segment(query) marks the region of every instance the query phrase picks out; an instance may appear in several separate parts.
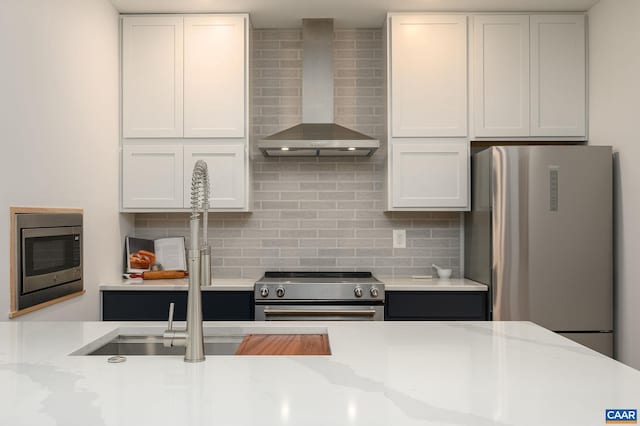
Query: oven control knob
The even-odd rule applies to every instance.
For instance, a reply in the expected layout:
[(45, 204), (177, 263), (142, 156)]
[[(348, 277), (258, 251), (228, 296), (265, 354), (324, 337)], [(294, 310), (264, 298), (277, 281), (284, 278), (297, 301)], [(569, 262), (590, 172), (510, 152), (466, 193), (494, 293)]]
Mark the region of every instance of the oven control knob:
[(356, 287), (354, 291), (355, 296), (359, 298), (362, 297), (363, 293), (362, 288), (360, 287)]
[(283, 287), (279, 287), (276, 289), (276, 293), (277, 297), (283, 297), (285, 293), (285, 289)]
[(260, 293), (261, 297), (267, 297), (269, 294), (269, 289), (267, 287), (263, 287), (260, 289)]
[(376, 287), (372, 287), (370, 290), (370, 293), (372, 297), (377, 298), (379, 296), (379, 292), (377, 288)]

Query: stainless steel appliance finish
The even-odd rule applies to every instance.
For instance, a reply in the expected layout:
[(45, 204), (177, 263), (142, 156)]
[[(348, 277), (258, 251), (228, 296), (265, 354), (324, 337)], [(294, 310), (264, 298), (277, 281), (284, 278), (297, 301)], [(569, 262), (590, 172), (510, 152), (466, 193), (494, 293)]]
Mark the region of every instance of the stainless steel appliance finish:
[(262, 139), (258, 145), (264, 156), (354, 156), (367, 157), (372, 155), (379, 146), (379, 142), (361, 133), (333, 123), (307, 123), (297, 125), (270, 136)]
[[(187, 309), (187, 324), (185, 330), (173, 330), (174, 303), (171, 303), (169, 309), (168, 328), (163, 335), (163, 343), (165, 347), (185, 347), (184, 361), (192, 363), (205, 361), (205, 350), (203, 330), (202, 302), (201, 287), (210, 285), (210, 251), (208, 246), (207, 229), (208, 212), (210, 191), (208, 167), (206, 161), (198, 160), (195, 165), (192, 174), (191, 196), (190, 237), (191, 246), (188, 252), (189, 274)], [(202, 240), (200, 240), (200, 212), (203, 217)]]
[(262, 139), (257, 143), (264, 156), (371, 156), (380, 145), (378, 140), (334, 123), (333, 82), (333, 19), (303, 19), (303, 58), (302, 109), (303, 123)]
[(78, 213), (18, 213), (16, 217), (16, 241), (20, 243), (15, 246), (17, 281), (16, 301), (18, 309), (23, 309), (69, 294), (81, 291), (83, 286), (82, 245), (83, 247), (82, 214)]
[[(145, 356), (184, 355), (184, 348), (164, 345), (162, 336), (117, 336), (116, 338), (95, 350), (87, 354), (91, 356), (95, 355), (102, 356), (110, 355)], [(234, 355), (244, 336), (208, 336), (204, 338), (204, 349), (206, 355)]]
[(612, 242), (612, 152), (610, 147), (582, 146), (503, 146), (486, 149), (472, 157), (472, 211), (465, 214), (465, 276), (489, 285), (493, 320), (529, 320), (589, 346), (611, 357), (613, 326)]
[(311, 320), (338, 321), (345, 320), (378, 321), (384, 319), (384, 284), (378, 280), (369, 272), (267, 272), (255, 285), (255, 319), (260, 321), (269, 320)]

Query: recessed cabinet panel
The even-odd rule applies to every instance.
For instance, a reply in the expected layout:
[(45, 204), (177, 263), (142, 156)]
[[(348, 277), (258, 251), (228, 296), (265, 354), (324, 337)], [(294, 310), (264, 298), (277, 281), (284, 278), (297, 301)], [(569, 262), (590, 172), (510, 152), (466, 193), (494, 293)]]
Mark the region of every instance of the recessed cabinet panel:
[[(111, 291), (102, 291), (102, 321), (167, 321), (169, 303), (175, 303), (175, 313), (174, 318), (177, 322), (186, 320), (187, 300), (187, 290), (177, 291), (149, 291), (139, 290)], [(254, 321), (254, 302), (253, 291), (202, 291), (202, 313), (204, 321)]]
[(557, 15), (482, 15), (474, 17), (473, 58), (473, 93), (474, 137), (581, 138), (586, 137), (586, 103), (585, 16), (581, 14), (561, 14)]
[(123, 208), (154, 208), (158, 207), (183, 208), (183, 179), (182, 175), (183, 159), (182, 145), (124, 145), (123, 150), (122, 170), (123, 202)]
[(520, 15), (514, 16), (474, 16), (474, 41), (475, 61), (474, 90), (475, 132), (476, 136), (529, 136), (529, 107), (530, 103), (529, 88), (529, 17)]
[(123, 33), (122, 37), (123, 57), (122, 83), (123, 87), (122, 115), (123, 121), (123, 137), (128, 138), (151, 137), (183, 137), (183, 38), (182, 17), (154, 17), (123, 17)]
[(184, 175), (184, 180), (187, 185), (185, 189), (184, 206), (190, 207), (190, 194), (191, 176), (194, 165), (199, 160), (203, 160), (207, 163), (210, 181), (210, 209), (245, 208), (245, 149), (244, 144), (227, 144), (223, 145), (211, 144), (213, 145), (193, 146), (189, 145), (184, 147), (185, 162)]
[(391, 20), (390, 53), (391, 133), (393, 137), (409, 137), (452, 136), (463, 137), (467, 135), (467, 17), (460, 15), (418, 15), (392, 15)]
[(585, 28), (585, 15), (531, 15), (531, 59), (532, 63), (531, 80), (532, 108), (532, 136), (586, 136)]
[(245, 129), (245, 16), (207, 15), (205, 16), (188, 16), (184, 18), (184, 48), (185, 52), (184, 65), (184, 137), (244, 137)]
[(487, 321), (487, 292), (463, 291), (451, 292), (435, 291), (387, 291), (385, 305), (385, 321)]
[(468, 207), (468, 162), (469, 154), (468, 142), (450, 141), (428, 141), (423, 140), (410, 143), (403, 143), (393, 142), (392, 147), (392, 208), (450, 208), (455, 211)]

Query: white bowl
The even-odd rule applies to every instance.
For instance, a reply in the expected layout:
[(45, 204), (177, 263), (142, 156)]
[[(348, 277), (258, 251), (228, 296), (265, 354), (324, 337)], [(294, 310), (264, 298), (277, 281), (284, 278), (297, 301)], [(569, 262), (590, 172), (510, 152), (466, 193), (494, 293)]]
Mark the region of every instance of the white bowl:
[(439, 278), (443, 279), (447, 279), (451, 277), (452, 273), (452, 269), (438, 269), (437, 271)]

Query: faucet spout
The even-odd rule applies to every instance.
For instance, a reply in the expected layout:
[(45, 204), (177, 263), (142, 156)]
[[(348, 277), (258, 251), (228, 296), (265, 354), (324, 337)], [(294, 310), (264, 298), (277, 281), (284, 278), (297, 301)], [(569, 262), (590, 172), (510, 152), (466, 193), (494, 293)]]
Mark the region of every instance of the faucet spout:
[[(186, 346), (184, 362), (200, 362), (205, 360), (204, 347), (201, 285), (210, 285), (210, 253), (207, 241), (207, 222), (209, 202), (209, 178), (207, 165), (204, 161), (200, 160), (195, 164), (192, 176), (191, 197), (191, 204), (192, 212), (190, 220), (190, 227), (191, 245), (188, 251), (189, 277), (187, 311), (187, 325), (186, 330), (179, 331), (171, 329), (172, 309), (170, 309), (170, 317), (169, 328), (164, 334), (164, 346)], [(199, 240), (200, 221), (199, 216), (201, 211), (203, 215), (203, 233), (202, 244)]]
[[(186, 332), (187, 336), (185, 344), (186, 350), (184, 358), (185, 362), (200, 362), (205, 360), (204, 349), (203, 325), (200, 274), (200, 250), (189, 249), (188, 260), (190, 269), (189, 278), (187, 308), (187, 323)], [(191, 219), (191, 226), (198, 226), (199, 219)]]

